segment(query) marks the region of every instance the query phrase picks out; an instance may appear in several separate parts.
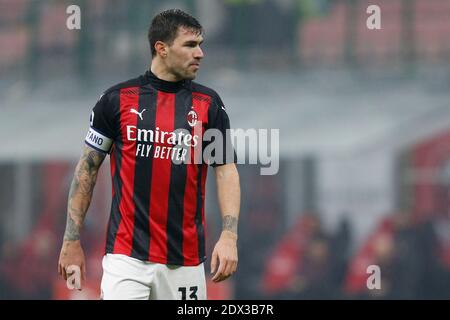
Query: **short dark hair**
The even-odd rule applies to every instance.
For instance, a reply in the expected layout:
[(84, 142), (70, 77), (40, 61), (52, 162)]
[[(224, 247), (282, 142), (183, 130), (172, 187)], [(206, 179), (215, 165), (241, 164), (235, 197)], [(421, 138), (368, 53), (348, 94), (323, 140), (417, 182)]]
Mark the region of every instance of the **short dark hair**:
[(190, 29), (199, 34), (203, 33), (203, 29), (199, 22), (191, 15), (179, 9), (170, 9), (160, 13), (154, 17), (150, 25), (148, 33), (148, 40), (153, 58), (156, 54), (155, 45), (156, 41), (161, 41), (172, 44), (176, 36), (179, 27), (184, 27)]

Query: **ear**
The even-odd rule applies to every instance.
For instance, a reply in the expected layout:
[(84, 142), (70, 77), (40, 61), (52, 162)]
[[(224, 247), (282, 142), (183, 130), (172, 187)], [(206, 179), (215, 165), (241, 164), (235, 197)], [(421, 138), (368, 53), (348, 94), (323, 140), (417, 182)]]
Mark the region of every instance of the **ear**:
[(156, 41), (155, 45), (155, 49), (157, 54), (158, 55), (164, 58), (167, 56), (167, 44), (161, 41)]

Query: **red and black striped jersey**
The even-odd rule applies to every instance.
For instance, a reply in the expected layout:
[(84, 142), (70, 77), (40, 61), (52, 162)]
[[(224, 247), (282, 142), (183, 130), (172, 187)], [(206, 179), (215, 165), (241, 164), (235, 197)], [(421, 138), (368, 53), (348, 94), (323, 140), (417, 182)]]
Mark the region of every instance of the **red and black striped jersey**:
[[(85, 142), (93, 148), (110, 154), (112, 185), (112, 201), (110, 218), (107, 229), (106, 252), (127, 255), (144, 261), (187, 266), (201, 264), (205, 259), (205, 187), (208, 164), (213, 166), (236, 161), (236, 155), (225, 137), (229, 136), (230, 123), (223, 104), (218, 94), (213, 90), (189, 80), (177, 82), (169, 82), (159, 79), (148, 70), (144, 75), (117, 85), (105, 91), (91, 112), (90, 127)], [(219, 161), (208, 162), (200, 155), (200, 161), (194, 161), (195, 149), (200, 143), (202, 152), (208, 145), (203, 136), (207, 129), (218, 129), (224, 136), (223, 149)]]

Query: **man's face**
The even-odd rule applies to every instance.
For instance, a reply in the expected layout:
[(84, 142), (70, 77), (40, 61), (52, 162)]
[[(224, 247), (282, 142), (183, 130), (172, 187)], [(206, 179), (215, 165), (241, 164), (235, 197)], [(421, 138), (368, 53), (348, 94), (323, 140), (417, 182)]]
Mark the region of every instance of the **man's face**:
[(191, 30), (180, 26), (176, 37), (173, 42), (169, 47), (168, 45), (166, 63), (171, 73), (181, 80), (183, 79), (187, 79), (191, 80), (195, 78), (200, 65), (200, 62), (204, 55), (200, 46), (203, 41), (203, 37), (199, 34), (197, 34)]

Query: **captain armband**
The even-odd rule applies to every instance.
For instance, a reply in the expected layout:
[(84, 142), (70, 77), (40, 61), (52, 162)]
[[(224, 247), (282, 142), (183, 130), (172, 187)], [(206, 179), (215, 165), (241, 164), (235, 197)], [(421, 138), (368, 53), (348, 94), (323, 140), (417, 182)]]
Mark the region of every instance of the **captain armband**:
[(85, 139), (85, 142), (90, 146), (99, 151), (108, 153), (110, 150), (113, 143), (113, 139), (109, 138), (95, 130), (94, 128), (90, 127)]

